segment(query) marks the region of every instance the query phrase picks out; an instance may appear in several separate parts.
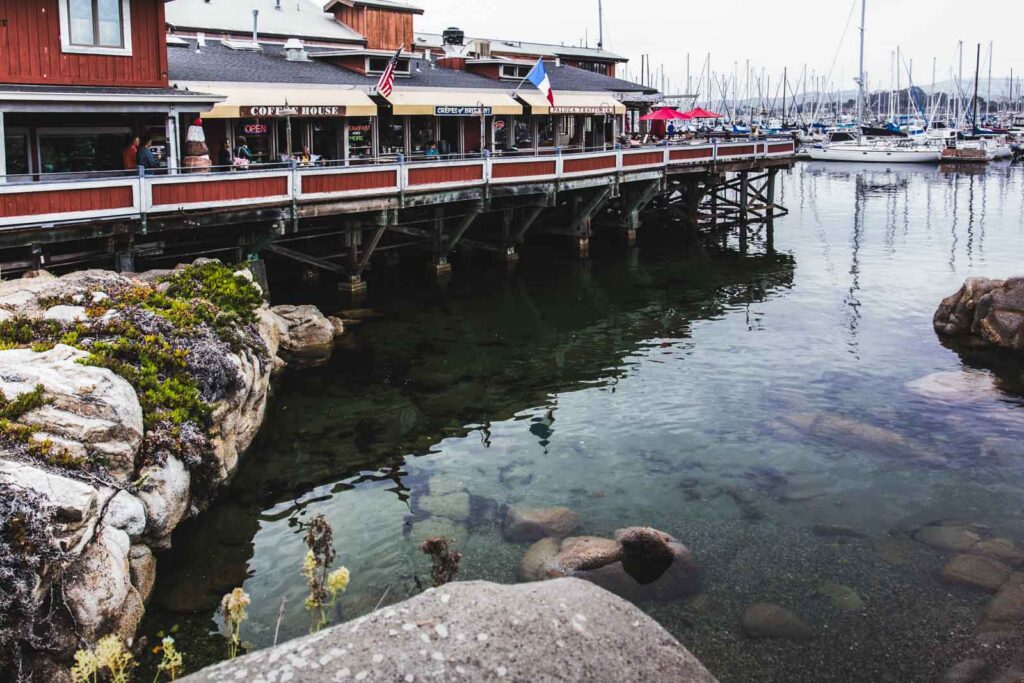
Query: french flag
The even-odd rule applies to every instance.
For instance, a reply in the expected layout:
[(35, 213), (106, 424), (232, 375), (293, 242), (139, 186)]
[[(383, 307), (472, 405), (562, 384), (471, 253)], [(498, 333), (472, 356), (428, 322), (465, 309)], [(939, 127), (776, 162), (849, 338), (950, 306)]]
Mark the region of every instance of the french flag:
[(543, 59), (540, 59), (527, 76), (527, 79), (543, 93), (549, 102), (551, 106), (555, 106), (554, 94), (550, 82), (544, 63)]

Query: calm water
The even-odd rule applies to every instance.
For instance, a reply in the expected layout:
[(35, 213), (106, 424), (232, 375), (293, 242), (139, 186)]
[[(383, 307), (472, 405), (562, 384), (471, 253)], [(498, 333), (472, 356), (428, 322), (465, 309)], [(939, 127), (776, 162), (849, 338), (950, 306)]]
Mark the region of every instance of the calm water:
[[(970, 275), (1007, 276), (1024, 272), (1024, 167), (999, 165), (968, 175), (914, 167), (888, 169), (803, 164), (783, 177), (780, 198), (792, 214), (777, 221), (773, 254), (758, 238), (743, 256), (734, 241), (706, 245), (650, 239), (633, 254), (609, 245), (585, 265), (528, 251), (518, 274), (509, 278), (485, 268), (463, 267), (446, 292), (423, 285), (374, 287), (371, 305), (384, 316), (356, 329), (328, 367), (286, 377), (260, 443), (214, 508), (178, 530), (172, 555), (162, 559), (150, 631), (176, 624), (195, 665), (221, 653), (215, 610), (221, 594), (242, 583), (253, 599), (244, 635), (260, 648), (271, 643), (282, 596), (287, 598), (281, 639), (304, 634), (301, 522), (321, 512), (333, 523), (339, 556), (354, 578), (335, 619), (346, 619), (415, 594), (430, 570), (416, 540), (434, 530), (455, 536), (464, 555), (460, 578), (514, 582), (525, 546), (504, 542), (499, 527), (505, 505), (566, 505), (580, 513), (582, 534), (606, 535), (623, 526), (650, 525), (670, 532), (692, 548), (702, 569), (703, 594), (696, 600), (644, 606), (725, 681), (929, 681), (951, 664), (975, 655), (997, 660), (1022, 644), (1002, 650), (977, 646), (974, 626), (986, 596), (942, 584), (937, 575), (948, 556), (915, 543), (908, 534), (924, 523), (950, 518), (992, 525), (997, 535), (1024, 541), (1024, 453), (1011, 453), (1024, 437), (1024, 370), (1008, 358), (964, 355), (942, 345), (930, 327), (935, 306)], [(810, 643), (753, 641), (743, 636), (738, 622), (747, 604), (779, 602), (804, 617), (818, 633)], [(829, 415), (903, 436), (899, 448), (847, 429), (808, 435), (807, 416)], [(949, 373), (972, 390), (928, 396), (906, 385), (934, 373)], [(430, 486), (468, 490), (470, 512), (438, 510), (427, 498)], [(841, 612), (820, 592), (825, 584), (847, 585), (866, 603), (862, 610)], [(862, 539), (822, 538), (811, 531), (815, 524), (845, 524), (868, 535)], [(982, 457), (984, 443), (1002, 448), (999, 457)], [(429, 517), (428, 508), (456, 518)]]

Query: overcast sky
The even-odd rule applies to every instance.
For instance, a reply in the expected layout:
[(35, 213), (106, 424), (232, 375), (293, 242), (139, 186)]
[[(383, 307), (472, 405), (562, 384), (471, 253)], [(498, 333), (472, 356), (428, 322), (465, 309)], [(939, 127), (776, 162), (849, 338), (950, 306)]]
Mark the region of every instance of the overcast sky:
[[(829, 72), (849, 17), (849, 25), (832, 78), (852, 88), (856, 70), (860, 0), (708, 0), (604, 0), (606, 48), (630, 58), (629, 68), (638, 73), (640, 54), (649, 53), (654, 68), (663, 63), (678, 92), (685, 81), (686, 56), (689, 51), (694, 81), (710, 51), (713, 71), (731, 74), (736, 61), (742, 74), (746, 62), (780, 76), (784, 67), (798, 75), (805, 64), (822, 76)], [(967, 3), (944, 0), (868, 0), (867, 39), (867, 72), (872, 89), (890, 81), (892, 54), (898, 44), (913, 63), (914, 83), (927, 86), (931, 82), (933, 57), (938, 59), (938, 81), (946, 80), (956, 64), (957, 41), (964, 40), (964, 74), (973, 74), (976, 45), (982, 43), (982, 75), (987, 75), (989, 40), (994, 42), (993, 76), (1024, 75), (1024, 0), (995, 0)], [(458, 26), (473, 36), (578, 44), (588, 33), (591, 46), (597, 42), (597, 0), (411, 0), (427, 12), (416, 20), (418, 30), (437, 32), (448, 26)]]

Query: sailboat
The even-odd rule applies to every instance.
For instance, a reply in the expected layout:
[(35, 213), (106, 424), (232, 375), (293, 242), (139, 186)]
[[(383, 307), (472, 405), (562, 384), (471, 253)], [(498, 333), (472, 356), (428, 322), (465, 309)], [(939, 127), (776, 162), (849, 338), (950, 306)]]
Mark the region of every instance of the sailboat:
[(826, 143), (806, 148), (805, 152), (810, 159), (822, 161), (881, 163), (938, 163), (941, 157), (941, 149), (916, 144), (905, 136), (866, 137), (863, 122), (865, 95), (864, 44), (866, 17), (866, 0), (862, 0), (862, 11), (860, 33), (860, 64), (858, 82), (857, 117), (857, 137), (844, 133), (833, 133)]

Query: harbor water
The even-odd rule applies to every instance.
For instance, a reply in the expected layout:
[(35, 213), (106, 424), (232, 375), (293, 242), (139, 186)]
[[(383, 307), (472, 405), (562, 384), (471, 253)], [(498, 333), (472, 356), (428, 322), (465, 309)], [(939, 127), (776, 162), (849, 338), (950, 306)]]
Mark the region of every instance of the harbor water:
[[(934, 309), (968, 277), (1024, 275), (1024, 167), (1003, 163), (967, 170), (804, 163), (779, 175), (778, 199), (791, 213), (776, 220), (773, 246), (759, 230), (741, 254), (735, 237), (694, 240), (669, 220), (637, 249), (595, 244), (589, 262), (572, 261), (565, 252), (526, 253), (515, 275), (466, 263), (446, 288), (379, 278), (367, 303), (378, 315), (351, 329), (329, 366), (288, 374), (277, 391), (263, 434), (233, 481), (207, 512), (180, 527), (163, 558), (144, 633), (175, 630), (189, 670), (224, 657), (218, 607), (222, 594), (242, 585), (253, 599), (242, 636), (255, 648), (270, 646), (279, 627), (281, 641), (306, 633), (303, 524), (321, 513), (333, 524), (338, 560), (353, 577), (332, 618), (337, 623), (414, 595), (429, 583), (429, 562), (417, 545), (432, 532), (453, 537), (463, 556), (459, 578), (515, 583), (527, 544), (505, 541), (501, 527), (508, 506), (566, 506), (580, 515), (579, 534), (608, 536), (621, 527), (644, 525), (667, 531), (689, 547), (700, 569), (700, 593), (686, 599), (641, 605), (726, 683), (754, 681), (931, 681), (957, 662), (978, 658), (1001, 665), (1024, 641), (1013, 636), (998, 646), (978, 636), (980, 616), (989, 594), (943, 582), (940, 572), (953, 554), (914, 539), (921, 526), (952, 520), (984, 526), (986, 534), (1024, 544), (1024, 366), (1019, 359), (944, 346), (931, 327)], [(742, 628), (743, 611), (754, 603), (779, 604), (798, 616), (814, 633), (809, 640), (751, 639)], [(285, 292), (297, 302), (309, 302), (309, 292)]]

